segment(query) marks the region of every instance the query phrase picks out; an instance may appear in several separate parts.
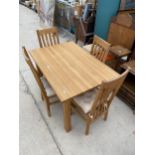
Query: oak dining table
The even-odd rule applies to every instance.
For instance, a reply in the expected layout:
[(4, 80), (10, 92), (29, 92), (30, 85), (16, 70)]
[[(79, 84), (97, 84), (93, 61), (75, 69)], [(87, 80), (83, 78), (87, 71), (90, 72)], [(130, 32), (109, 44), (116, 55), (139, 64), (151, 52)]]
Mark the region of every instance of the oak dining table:
[(104, 81), (109, 81), (114, 79), (118, 77), (119, 75), (118, 73), (105, 64), (96, 59), (96, 58), (88, 53), (83, 49), (79, 46), (73, 42), (67, 42), (43, 48), (34, 49), (30, 51), (30, 54), (37, 65), (57, 95), (63, 106), (64, 118), (64, 128), (68, 133), (71, 129), (71, 102), (74, 97), (79, 95), (98, 86)]

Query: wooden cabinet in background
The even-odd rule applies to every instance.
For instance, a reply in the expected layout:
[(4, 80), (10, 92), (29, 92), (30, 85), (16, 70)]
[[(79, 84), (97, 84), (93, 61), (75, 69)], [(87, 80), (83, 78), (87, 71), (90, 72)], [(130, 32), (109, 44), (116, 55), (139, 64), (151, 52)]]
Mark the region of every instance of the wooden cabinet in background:
[(84, 46), (86, 43), (91, 43), (92, 39), (93, 41), (94, 29), (94, 21), (95, 21), (92, 17), (92, 20), (88, 21), (84, 21), (80, 18), (76, 18), (75, 16), (74, 21), (76, 27), (76, 31), (75, 34), (76, 42), (76, 44), (79, 40), (83, 42)]
[(118, 97), (124, 101), (126, 103), (133, 109), (135, 109), (135, 60), (130, 60), (130, 61), (125, 63), (121, 65), (122, 70), (127, 69), (125, 68), (130, 67), (131, 69), (123, 84), (120, 89), (117, 95), (118, 95)]
[(112, 44), (112, 46), (119, 45), (130, 50), (131, 50), (132, 47), (134, 43), (135, 37), (134, 25), (132, 16), (128, 13), (124, 13), (126, 14), (119, 14), (116, 16), (112, 18), (110, 25), (108, 36), (108, 42)]

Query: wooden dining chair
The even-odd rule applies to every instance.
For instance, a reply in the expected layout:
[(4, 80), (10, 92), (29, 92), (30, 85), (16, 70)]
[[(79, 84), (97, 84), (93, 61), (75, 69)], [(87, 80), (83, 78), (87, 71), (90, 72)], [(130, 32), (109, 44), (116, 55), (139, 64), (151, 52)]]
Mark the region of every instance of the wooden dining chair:
[(90, 50), (90, 54), (94, 56), (99, 60), (100, 60), (100, 61), (105, 63), (107, 61), (112, 59), (111, 55), (109, 55), (109, 50), (111, 45), (106, 41), (95, 35), (93, 39), (93, 41), (92, 45), (87, 45), (83, 47), (85, 48), (83, 49)]
[(51, 27), (53, 28), (49, 28), (41, 30), (37, 30), (37, 34), (39, 42), (41, 48), (46, 47), (57, 44), (61, 43), (59, 42), (58, 29), (55, 27)]
[(58, 101), (58, 99), (55, 94), (53, 90), (50, 86), (47, 81), (44, 77), (45, 76), (40, 76), (39, 72), (38, 71), (34, 66), (31, 59), (30, 60), (30, 56), (27, 51), (25, 47), (23, 47), (23, 51), (25, 59), (31, 70), (35, 78), (35, 79), (37, 82), (40, 89), (42, 98), (45, 102), (47, 107), (48, 116), (51, 116), (50, 105)]
[(105, 117), (104, 118), (105, 121), (107, 118), (109, 107), (113, 99), (118, 91), (120, 87), (124, 81), (129, 71), (129, 69), (128, 69), (123, 73), (118, 78), (111, 81), (106, 81), (104, 82), (100, 85), (99, 89), (94, 89), (87, 92), (74, 98), (72, 102), (72, 107), (73, 111), (75, 111), (81, 115), (79, 116), (82, 116), (86, 122), (86, 127), (85, 134), (88, 135), (89, 131), (89, 127), (91, 123), (101, 116)]

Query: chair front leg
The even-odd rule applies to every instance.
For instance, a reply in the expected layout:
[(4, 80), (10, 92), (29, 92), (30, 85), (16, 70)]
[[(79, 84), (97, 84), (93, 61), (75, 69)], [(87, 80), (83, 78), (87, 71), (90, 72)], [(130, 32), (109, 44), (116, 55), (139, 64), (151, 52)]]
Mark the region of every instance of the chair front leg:
[(86, 124), (85, 135), (88, 135), (89, 133), (90, 124), (90, 120), (88, 120), (90, 119), (86, 120)]

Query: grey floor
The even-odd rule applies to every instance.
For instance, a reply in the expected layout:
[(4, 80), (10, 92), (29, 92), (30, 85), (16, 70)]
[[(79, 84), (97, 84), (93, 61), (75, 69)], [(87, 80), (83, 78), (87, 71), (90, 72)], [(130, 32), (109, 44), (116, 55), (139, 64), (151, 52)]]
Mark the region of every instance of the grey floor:
[[(61, 104), (56, 104), (52, 106), (52, 116), (50, 119), (47, 115), (45, 104), (42, 102), (39, 89), (32, 74), (23, 57), (21, 49), (23, 45), (28, 49), (37, 48), (39, 46), (36, 34), (36, 29), (45, 27), (41, 23), (36, 13), (23, 6), (19, 7), (20, 14), (19, 25), (20, 23), (19, 50), (19, 59), (20, 61), (19, 68), (20, 84), (19, 82), (20, 96), (20, 155), (88, 155), (135, 155), (135, 137), (134, 133), (135, 127), (135, 118), (132, 111), (129, 107), (116, 97), (111, 105), (108, 120), (104, 121), (101, 119), (92, 124), (89, 136), (84, 135), (85, 124), (81, 118), (75, 114), (72, 117), (72, 124), (73, 128), (71, 132), (67, 133), (64, 131), (63, 124), (63, 110)], [(74, 40), (74, 37), (65, 32), (60, 31), (60, 38), (61, 42), (70, 40)]]

